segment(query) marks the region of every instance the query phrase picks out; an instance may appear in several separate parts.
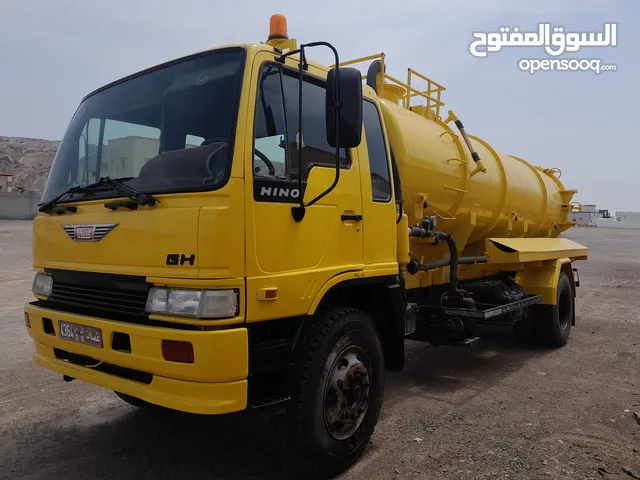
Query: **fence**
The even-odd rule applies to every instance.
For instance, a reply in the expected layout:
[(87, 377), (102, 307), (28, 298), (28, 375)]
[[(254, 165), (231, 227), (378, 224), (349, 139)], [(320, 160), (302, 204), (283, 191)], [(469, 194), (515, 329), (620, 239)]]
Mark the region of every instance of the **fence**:
[(37, 211), (37, 204), (40, 200), (40, 194), (36, 192), (12, 193), (0, 192), (0, 219), (27, 220), (35, 218)]

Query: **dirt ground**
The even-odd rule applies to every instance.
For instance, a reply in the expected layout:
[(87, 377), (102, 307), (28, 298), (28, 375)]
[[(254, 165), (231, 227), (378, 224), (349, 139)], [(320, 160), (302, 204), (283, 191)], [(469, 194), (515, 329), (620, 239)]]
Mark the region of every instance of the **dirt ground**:
[[(507, 478), (511, 479), (600, 478), (598, 467), (619, 473), (624, 466), (640, 474), (640, 426), (633, 416), (640, 406), (640, 230), (582, 229), (571, 230), (566, 236), (590, 247), (590, 261), (578, 263), (582, 284), (577, 293), (577, 321), (567, 347), (552, 351), (516, 346), (507, 331), (488, 331), (481, 345), (470, 349), (434, 348), (417, 343), (408, 344), (408, 360), (405, 372), (388, 374), (382, 416), (365, 456), (342, 478), (347, 479), (446, 479)], [(23, 324), (22, 304), (31, 300), (31, 222), (0, 222), (0, 478), (199, 479), (294, 479), (284, 464), (279, 416), (251, 416), (201, 417), (169, 412), (149, 413), (124, 404), (113, 393), (78, 381), (65, 384), (60, 376), (32, 364), (33, 347)]]

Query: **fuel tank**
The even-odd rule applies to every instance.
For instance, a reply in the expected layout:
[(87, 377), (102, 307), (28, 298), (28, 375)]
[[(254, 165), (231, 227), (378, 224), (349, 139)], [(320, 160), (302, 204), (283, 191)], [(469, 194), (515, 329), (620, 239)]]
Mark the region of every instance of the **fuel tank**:
[(559, 179), (561, 173), (558, 169), (537, 167), (518, 157), (501, 153), (482, 139), (469, 135), (472, 144), (486, 168), (486, 172), (473, 173), (476, 165), (459, 131), (453, 129), (438, 116), (425, 114), (419, 106), (408, 109), (403, 107), (390, 89), (386, 89), (389, 94), (380, 102), (391, 150), (399, 171), (405, 210), (410, 225), (420, 224), (424, 216), (436, 216), (438, 221), (437, 229), (451, 233), (456, 241), (460, 252), (475, 254), (483, 250), (485, 237), (555, 237), (572, 225), (567, 218), (573, 207), (570, 202), (576, 190), (566, 190)]

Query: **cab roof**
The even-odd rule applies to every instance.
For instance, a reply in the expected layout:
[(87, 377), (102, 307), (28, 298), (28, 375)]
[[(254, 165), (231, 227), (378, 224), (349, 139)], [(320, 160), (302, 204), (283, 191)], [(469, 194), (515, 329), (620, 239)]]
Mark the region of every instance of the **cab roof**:
[[(155, 65), (118, 79), (100, 87), (86, 95), (82, 100), (83, 102), (87, 99), (96, 94), (111, 87), (154, 71), (173, 65), (186, 61), (204, 56), (223, 50), (240, 50), (253, 52), (254, 54), (262, 51), (279, 53), (275, 47), (262, 43), (257, 44), (236, 44), (226, 45), (204, 50), (195, 53), (180, 57)], [(307, 59), (307, 63), (324, 71), (329, 71), (329, 66)], [(291, 58), (298, 58), (297, 54)]]

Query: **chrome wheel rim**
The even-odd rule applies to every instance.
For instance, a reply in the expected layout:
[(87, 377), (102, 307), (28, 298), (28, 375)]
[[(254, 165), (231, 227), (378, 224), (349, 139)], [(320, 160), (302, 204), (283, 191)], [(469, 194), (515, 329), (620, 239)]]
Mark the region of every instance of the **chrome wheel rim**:
[(338, 440), (344, 440), (354, 434), (361, 424), (368, 410), (371, 381), (370, 377), (371, 365), (368, 357), (362, 348), (352, 344), (337, 355), (330, 369), (325, 383), (323, 399), (325, 425), (331, 436)]

